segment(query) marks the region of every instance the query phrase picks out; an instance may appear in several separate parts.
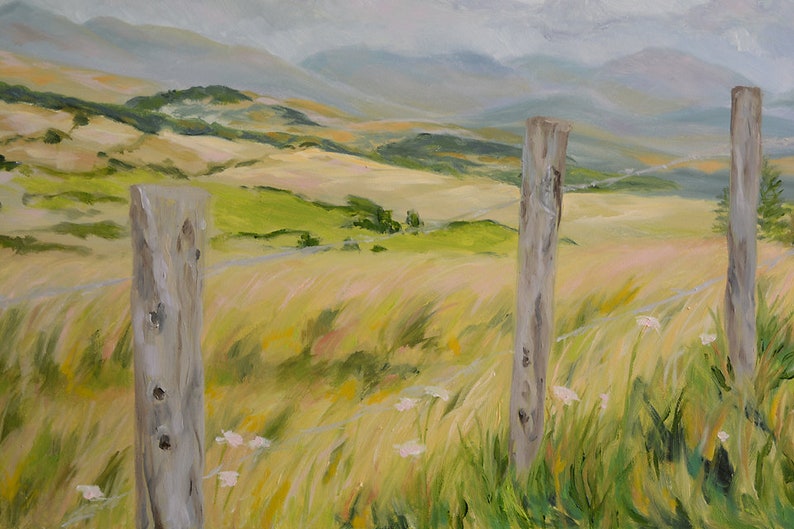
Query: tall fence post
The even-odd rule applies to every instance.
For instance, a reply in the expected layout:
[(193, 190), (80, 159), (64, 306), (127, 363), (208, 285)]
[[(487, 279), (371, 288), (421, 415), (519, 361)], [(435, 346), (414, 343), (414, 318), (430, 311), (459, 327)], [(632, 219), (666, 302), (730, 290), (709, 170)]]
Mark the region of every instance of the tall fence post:
[(519, 230), (517, 305), (513, 369), (510, 404), (510, 459), (518, 475), (525, 474), (537, 454), (543, 437), (545, 389), (548, 358), (553, 338), (553, 295), (558, 227), (560, 223), (567, 142), (570, 124), (542, 117), (535, 117), (528, 120), (524, 147)]
[(133, 251), (133, 279), (131, 293), (131, 314), (134, 337), (135, 426), (136, 528), (199, 529), (203, 527), (203, 504), (202, 481), (204, 466), (204, 384), (200, 337), (202, 321), (202, 278), (208, 194), (196, 188), (147, 186), (131, 186), (130, 220)]
[(737, 377), (742, 378), (753, 375), (756, 359), (756, 306), (755, 295), (757, 215), (762, 164), (761, 129), (762, 106), (760, 88), (736, 87), (732, 91), (731, 134), (730, 206), (727, 238), (729, 257), (725, 298), (725, 320), (729, 357)]

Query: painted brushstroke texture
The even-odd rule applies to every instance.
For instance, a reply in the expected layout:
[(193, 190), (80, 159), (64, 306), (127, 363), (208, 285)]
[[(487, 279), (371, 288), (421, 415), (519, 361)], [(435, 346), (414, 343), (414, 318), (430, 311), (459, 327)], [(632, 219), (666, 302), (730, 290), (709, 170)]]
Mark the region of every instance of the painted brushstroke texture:
[[(794, 197), (794, 81), (791, 2), (574, 0), (186, 1), (0, 0), (0, 239), (0, 527), (135, 527), (134, 369), (131, 261), (130, 184), (194, 187), (210, 193), (206, 251), (191, 254), (205, 264), (201, 343), (206, 411), (204, 471), (172, 495), (203, 491), (206, 527), (326, 527), (709, 526), (789, 526), (792, 518), (790, 440), (794, 438), (791, 305), (794, 300), (794, 254), (789, 246), (765, 240), (758, 243), (759, 318), (767, 347), (759, 351), (758, 399), (737, 399), (720, 318), (727, 261), (724, 237), (713, 234), (715, 197), (727, 182), (730, 87), (757, 84), (764, 89), (764, 147)], [(521, 141), (526, 116), (548, 115), (573, 121), (559, 239), (547, 391), (540, 395), (548, 415), (534, 480), (518, 487), (508, 476), (508, 394), (515, 323)], [(181, 437), (157, 437), (155, 451), (177, 452)], [(160, 385), (148, 394), (161, 405), (175, 394)], [(145, 311), (151, 325), (161, 321), (157, 304)]]

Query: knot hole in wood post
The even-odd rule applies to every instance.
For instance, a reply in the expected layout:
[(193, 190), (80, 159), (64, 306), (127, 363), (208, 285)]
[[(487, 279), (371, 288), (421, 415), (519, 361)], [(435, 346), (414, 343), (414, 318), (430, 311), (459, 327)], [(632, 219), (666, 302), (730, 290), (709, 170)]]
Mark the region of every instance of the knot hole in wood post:
[(159, 302), (155, 310), (148, 313), (148, 317), (149, 323), (155, 330), (159, 332), (163, 323), (165, 322), (166, 316), (165, 305), (161, 302)]
[(195, 247), (195, 231), (193, 225), (190, 221), (190, 219), (185, 219), (183, 223), (181, 228), (180, 233), (177, 238), (177, 251), (182, 252), (183, 244), (189, 248)]

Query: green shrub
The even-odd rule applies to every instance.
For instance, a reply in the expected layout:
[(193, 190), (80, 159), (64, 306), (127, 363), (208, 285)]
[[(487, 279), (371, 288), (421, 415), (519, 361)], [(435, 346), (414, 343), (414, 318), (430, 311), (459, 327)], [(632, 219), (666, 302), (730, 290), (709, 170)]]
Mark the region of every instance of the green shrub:
[(315, 247), (320, 245), (320, 239), (311, 235), (311, 233), (307, 232), (302, 232), (297, 242), (297, 248)]
[(72, 121), (73, 129), (83, 126), (87, 126), (89, 123), (89, 118), (83, 111), (78, 111), (74, 113)]
[(348, 238), (344, 240), (342, 248), (343, 251), (360, 251), (360, 247), (358, 243), (358, 242), (353, 239), (349, 238)]
[(386, 210), (381, 206), (366, 198), (357, 196), (348, 196), (347, 200), (353, 226), (380, 233), (387, 234), (391, 234), (399, 232), (402, 228), (399, 222), (392, 219), (392, 210)]
[(88, 236), (93, 236), (111, 240), (120, 238), (126, 235), (126, 231), (124, 227), (110, 220), (93, 223), (84, 223), (62, 222), (52, 227), (51, 229), (54, 233), (71, 235), (85, 240)]
[(408, 227), (415, 229), (417, 229), (424, 225), (424, 224), (417, 211), (412, 209), (407, 212), (406, 216), (406, 220), (405, 222)]
[(0, 154), (0, 171), (12, 171), (15, 167), (19, 165), (19, 162), (7, 161), (4, 155)]
[(46, 131), (43, 141), (46, 144), (59, 144), (67, 135), (62, 132), (52, 128), (51, 128)]
[(8, 248), (12, 250), (17, 254), (37, 253), (51, 250), (72, 252), (82, 255), (87, 255), (91, 253), (90, 249), (85, 247), (43, 242), (34, 237), (29, 235), (13, 237), (4, 235), (0, 235), (0, 248)]

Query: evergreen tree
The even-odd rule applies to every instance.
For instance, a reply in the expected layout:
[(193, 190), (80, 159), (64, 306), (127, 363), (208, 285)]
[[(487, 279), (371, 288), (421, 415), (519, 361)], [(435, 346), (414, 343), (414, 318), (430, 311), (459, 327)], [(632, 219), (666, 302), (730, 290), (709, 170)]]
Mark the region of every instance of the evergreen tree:
[(759, 235), (763, 238), (781, 241), (787, 237), (788, 227), (785, 217), (787, 212), (783, 200), (783, 184), (780, 177), (781, 171), (770, 164), (768, 158), (764, 157), (761, 176), (758, 212)]
[[(794, 226), (789, 226), (785, 218), (787, 211), (783, 198), (783, 183), (780, 177), (782, 172), (772, 165), (766, 156), (763, 160), (759, 193), (758, 214), (758, 237), (767, 239), (787, 242), (791, 242), (794, 237)], [(713, 231), (726, 234), (728, 225), (730, 196), (728, 187), (725, 187), (717, 198), (719, 199), (717, 206), (714, 211), (716, 215), (713, 227)]]
[(729, 214), (729, 187), (725, 186), (722, 190), (721, 194), (716, 197), (719, 199), (716, 209), (714, 211), (716, 215), (712, 230), (716, 233), (720, 233), (724, 234), (727, 233)]

